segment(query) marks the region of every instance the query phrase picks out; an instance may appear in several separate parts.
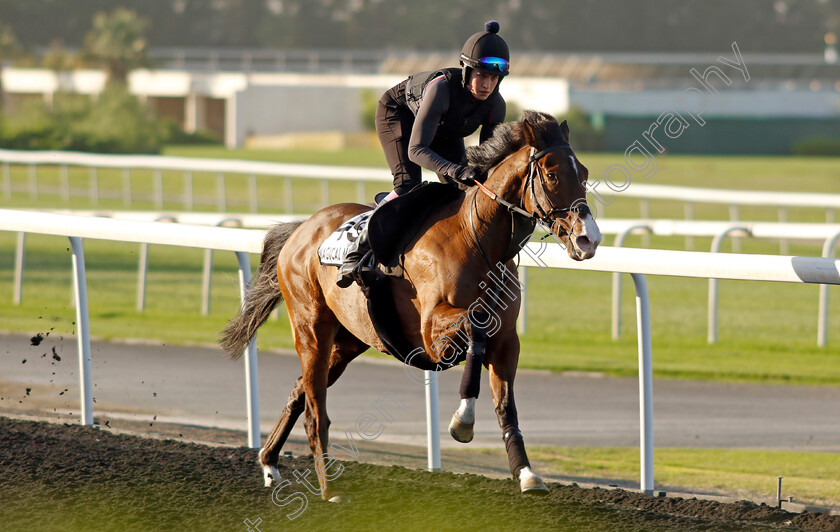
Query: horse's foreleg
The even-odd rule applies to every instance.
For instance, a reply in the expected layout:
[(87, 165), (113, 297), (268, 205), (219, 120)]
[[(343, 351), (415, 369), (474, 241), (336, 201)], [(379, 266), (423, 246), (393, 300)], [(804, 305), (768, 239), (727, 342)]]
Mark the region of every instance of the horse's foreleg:
[(457, 441), (468, 444), (473, 438), (475, 417), (474, 408), (475, 402), (479, 394), (481, 369), (484, 362), (487, 335), (484, 327), (472, 325), (469, 343), (466, 355), (465, 367), (460, 386), (460, 391), (461, 402), (459, 407), (453, 415), (449, 427), (450, 434)]
[[(453, 307), (447, 303), (441, 303), (435, 309), (433, 318), (428, 322), (427, 336), (431, 354), (444, 366), (453, 364), (463, 355), (466, 363), (460, 388), (461, 404), (453, 415), (449, 427), (450, 434), (457, 442), (468, 443), (473, 439), (475, 418), (474, 409), (475, 401), (478, 396), (481, 370), (484, 360), (487, 333), (485, 328), (480, 325), (487, 322), (483, 313), (478, 320), (474, 320), (465, 309)], [(466, 345), (466, 353), (462, 351)]]
[(298, 377), (293, 390), (290, 395), (286, 406), (277, 422), (272, 430), (259, 454), (259, 462), (262, 469), (265, 486), (269, 487), (281, 479), (276, 467), (281, 450), (298, 418), (305, 408), (305, 395), (303, 389), (302, 377)]
[(490, 387), (498, 419), (502, 432), (511, 472), (515, 480), (519, 481), (521, 492), (532, 494), (543, 494), (548, 493), (548, 489), (540, 477), (531, 470), (522, 435), (519, 429), (518, 417), (514, 399), (513, 386), (516, 365), (518, 358), (518, 339), (517, 348), (512, 360), (491, 360), (489, 364)]

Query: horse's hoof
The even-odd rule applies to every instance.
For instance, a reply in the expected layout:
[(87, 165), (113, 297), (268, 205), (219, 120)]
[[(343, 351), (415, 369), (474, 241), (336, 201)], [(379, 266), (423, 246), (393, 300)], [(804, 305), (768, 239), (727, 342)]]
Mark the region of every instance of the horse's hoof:
[(275, 485), (280, 476), (279, 472), (275, 466), (262, 465), (263, 471), (264, 487), (271, 487)]
[(342, 495), (336, 495), (328, 499), (328, 502), (335, 503), (349, 503), (350, 501), (349, 497)]
[(449, 425), (449, 434), (457, 441), (463, 443), (469, 443), (474, 438), (474, 423), (467, 424), (460, 421), (456, 414), (453, 414), (452, 419)]
[(263, 462), (263, 456), (265, 449), (261, 449), (258, 454), (258, 463), (261, 467), (265, 487), (273, 487), (276, 483), (280, 478), (279, 472), (274, 465), (269, 465)]
[(549, 493), (549, 489), (540, 477), (531, 471), (530, 468), (523, 468), (520, 472), (519, 477), (520, 487), (522, 494), (535, 495), (545, 495)]

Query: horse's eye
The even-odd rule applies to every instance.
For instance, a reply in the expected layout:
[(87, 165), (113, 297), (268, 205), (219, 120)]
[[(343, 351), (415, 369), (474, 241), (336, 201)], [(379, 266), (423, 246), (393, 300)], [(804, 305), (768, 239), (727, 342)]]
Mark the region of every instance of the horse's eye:
[(546, 175), (547, 179), (552, 180), (556, 180), (556, 174), (552, 173), (547, 173)]

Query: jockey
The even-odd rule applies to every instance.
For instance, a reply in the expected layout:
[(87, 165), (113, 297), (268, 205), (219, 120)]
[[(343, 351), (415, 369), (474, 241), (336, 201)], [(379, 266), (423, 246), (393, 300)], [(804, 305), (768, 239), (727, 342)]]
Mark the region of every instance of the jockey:
[[(509, 73), (509, 48), (498, 34), (499, 22), (489, 20), (485, 25), (485, 31), (473, 34), (466, 42), (460, 55), (460, 68), (451, 68), (415, 74), (385, 92), (378, 102), (376, 113), (376, 129), (393, 177), (394, 188), (380, 204), (406, 193), (421, 182), (421, 167), (436, 172), (441, 181), (453, 183), (461, 188), (474, 185), (474, 180), (482, 178), (473, 167), (467, 166), (464, 139), (481, 127), (480, 143), (490, 138), (496, 125), (505, 120), (506, 104), (498, 90), (501, 79)], [(366, 225), (338, 270), (337, 285), (345, 288), (354, 282), (360, 263), (370, 250)]]

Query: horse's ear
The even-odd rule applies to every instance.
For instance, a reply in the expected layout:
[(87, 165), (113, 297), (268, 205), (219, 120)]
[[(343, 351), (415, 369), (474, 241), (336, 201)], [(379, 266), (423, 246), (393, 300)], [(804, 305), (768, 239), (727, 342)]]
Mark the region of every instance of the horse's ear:
[(527, 119), (522, 119), (522, 130), (525, 142), (525, 145), (532, 146), (536, 148), (538, 147), (537, 142), (536, 135), (531, 125)]
[(567, 141), (568, 143), (570, 140), (570, 130), (566, 120), (563, 120), (561, 124), (560, 125), (561, 130)]

